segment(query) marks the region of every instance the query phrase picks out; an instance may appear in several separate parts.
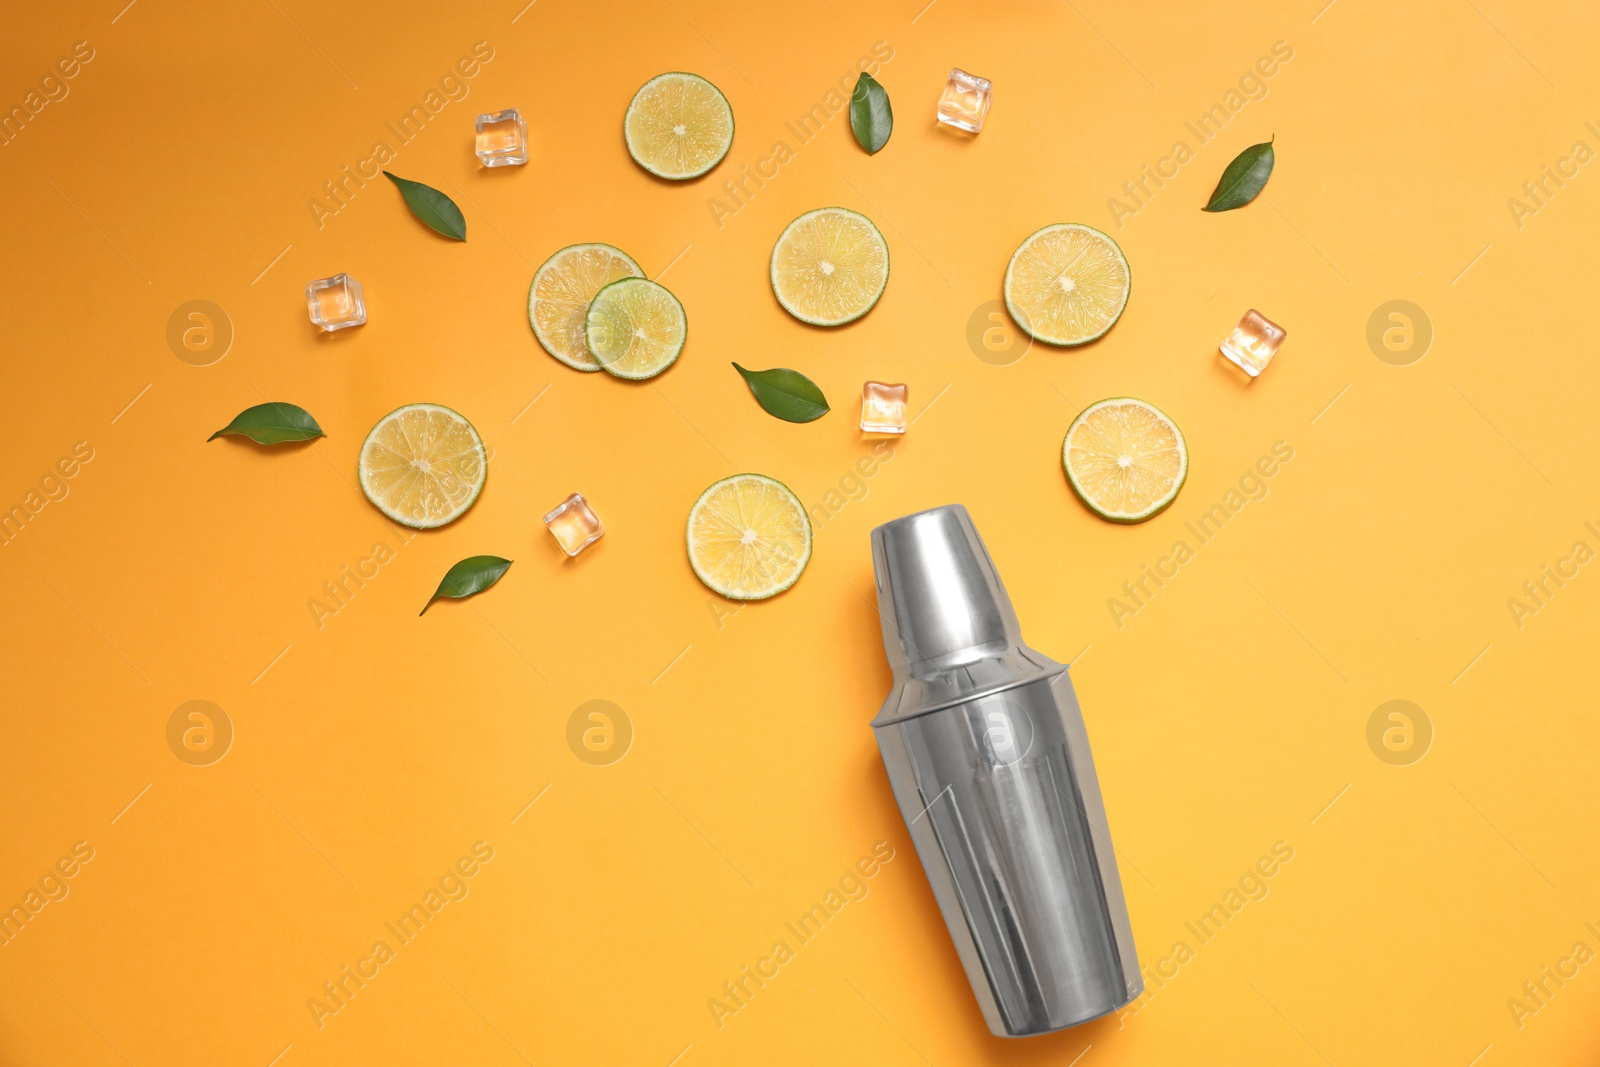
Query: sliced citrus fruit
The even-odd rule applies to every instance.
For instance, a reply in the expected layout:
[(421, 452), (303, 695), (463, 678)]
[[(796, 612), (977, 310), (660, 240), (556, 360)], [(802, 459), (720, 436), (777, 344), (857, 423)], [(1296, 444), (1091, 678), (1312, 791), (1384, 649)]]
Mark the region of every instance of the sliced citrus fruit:
[(682, 305), (670, 291), (658, 283), (641, 278), (625, 278), (603, 287), (591, 303), (586, 320), (586, 343), (590, 354), (602, 369), (617, 377), (633, 380), (647, 379), (660, 374), (678, 358), (686, 338), (686, 318)]
[(1037, 340), (1064, 346), (1082, 345), (1105, 334), (1118, 319), (1126, 306), (1131, 286), (1130, 268), (1119, 247), (1108, 235), (1085, 225), (1062, 223), (1040, 229), (1025, 240), (1011, 258), (1004, 278), (1004, 293), (1008, 311), (1022, 329)]
[(710, 82), (698, 75), (669, 71), (650, 80), (636, 92), (624, 117), (624, 134), (628, 150), (637, 163), (652, 174), (666, 179), (683, 180), (701, 176), (719, 163), (730, 149), (734, 133), (734, 116), (726, 97)]
[(687, 546), (690, 563), (699, 579), (712, 590), (734, 600), (756, 600), (771, 597), (794, 585), (811, 556), (812, 534), (809, 518), (797, 497), (783, 484), (764, 475), (745, 473), (720, 480), (704, 491), (691, 509), (687, 524)]
[(644, 277), (644, 272), (633, 259), (619, 249), (607, 244), (592, 243), (568, 246), (554, 253), (536, 272), (529, 292), (528, 315), (537, 339), (543, 348), (558, 360), (580, 371), (593, 372), (602, 368), (588, 351), (585, 339), (587, 310), (594, 296), (604, 285), (626, 277)]
[(889, 249), (877, 227), (863, 215), (846, 209), (830, 207), (806, 212), (788, 225), (776, 242), (770, 264), (771, 285), (780, 304), (794, 317), (813, 325), (834, 326), (858, 319), (875, 305), (886, 287), (890, 269)]
[(386, 414), (368, 434), (359, 452), (358, 471), (361, 487), (368, 499), (389, 518), (408, 527), (427, 529), (445, 525), (462, 515), (478, 498), (486, 481), (487, 463), (483, 442), (468, 420), (450, 408), (434, 404), (410, 404)]
[(1089, 509), (1106, 520), (1121, 523), (1135, 523), (1147, 520), (1167, 507), (1177, 495), (1187, 475), (1187, 449), (1181, 431), (1167, 415), (1146, 402), (1131, 398), (1115, 398), (1099, 401), (1081, 412), (1069, 427), (1063, 445), (1063, 466), (1072, 489)]

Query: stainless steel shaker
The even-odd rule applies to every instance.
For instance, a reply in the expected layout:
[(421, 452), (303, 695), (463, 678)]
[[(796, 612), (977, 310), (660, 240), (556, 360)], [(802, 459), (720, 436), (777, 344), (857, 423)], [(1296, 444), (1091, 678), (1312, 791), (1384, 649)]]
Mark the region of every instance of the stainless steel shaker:
[(954, 504), (906, 516), (874, 529), (871, 538), (884, 645), (896, 682), (873, 725), (891, 785), (986, 1022), (996, 1036), (1019, 1037), (1066, 1028), (1118, 1009), (1142, 993), (1142, 982), (1103, 805), (1080, 711), (1065, 667), (1026, 646), (998, 573), (965, 508)]

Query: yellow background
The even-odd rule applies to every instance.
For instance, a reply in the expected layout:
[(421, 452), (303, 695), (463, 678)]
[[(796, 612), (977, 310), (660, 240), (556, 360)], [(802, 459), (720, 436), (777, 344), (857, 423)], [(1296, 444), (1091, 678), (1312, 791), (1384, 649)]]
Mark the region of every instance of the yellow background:
[[(1518, 1027), (1506, 1003), (1600, 921), (1594, 704), (1600, 576), (1592, 563), (1519, 628), (1505, 602), (1600, 522), (1594, 307), (1600, 175), (1590, 163), (1517, 226), (1506, 203), (1600, 120), (1593, 10), (1493, 1), (1178, 4), (905, 2), (399, 5), (109, 3), (9, 11), (0, 99), (10, 109), (81, 39), (95, 56), (0, 154), (6, 216), (0, 506), (19, 505), (78, 440), (95, 455), (0, 553), (5, 689), (0, 765), (0, 904), (18, 902), (77, 840), (96, 854), (0, 955), (0, 1063), (15, 1064), (681, 1063), (1577, 1064), (1600, 1053), (1600, 966), (1590, 963)], [(1189, 940), (1195, 956), (1135, 1014), (1017, 1043), (987, 1034), (892, 800), (868, 724), (889, 685), (872, 598), (868, 530), (889, 518), (950, 501), (967, 504), (1002, 570), (1030, 644), (1074, 664), (1143, 965)], [(1055, 220), (1113, 227), (1107, 204), (1281, 40), (1294, 57), (1120, 230), (1135, 282), (1125, 317), (1101, 343), (994, 366), (975, 357), (965, 333), (1023, 236)], [(564, 369), (536, 347), (523, 310), (532, 270), (559, 246), (592, 239), (619, 244), (681, 296), (692, 326), (682, 360), (639, 387)], [(683, 517), (699, 491), (734, 470), (763, 471), (834, 511), (796, 588), (736, 613), (697, 583), (683, 558)], [(358, 443), (381, 414), (413, 400), (447, 403), (471, 418), (495, 452), (484, 496), (458, 524), (402, 542), (352, 484)], [(1058, 469), (1061, 434), (1082, 405), (1123, 393), (1149, 399), (1183, 426), (1192, 454), (1188, 483), (1170, 513), (1131, 529), (1100, 523), (1073, 500)], [(886, 296), (864, 321), (833, 332), (801, 327), (772, 300), (765, 262), (784, 223), (828, 203), (864, 211), (884, 229), (894, 261)], [(739, 124), (730, 157), (704, 181), (669, 186), (626, 157), (620, 118), (636, 86), (667, 69), (700, 71), (727, 92)], [(496, 850), (469, 886), (320, 1030), (307, 1004), (479, 840)], [(1280, 440), (1295, 449), (1270, 486), (1120, 629), (1106, 604)], [(881, 840), (897, 857), (720, 1030), (706, 1005)], [(380, 177), (319, 228), (306, 203), (382, 138), (398, 151), (390, 170), (440, 187), (466, 212), (464, 246), (422, 230)], [(839, 114), (805, 146), (786, 130), (882, 40), (897, 126), (885, 151), (868, 158)], [(909, 382), (917, 423), (860, 490), (854, 403), (864, 378)], [(805, 427), (766, 417), (728, 362), (808, 373), (836, 408)], [(208, 434), (264, 398), (307, 407), (328, 439), (271, 451)], [(1392, 367), (1367, 348), (1368, 315), (1394, 298), (1425, 308), (1436, 334), (1425, 359)], [(190, 767), (167, 748), (168, 717), (193, 698), (223, 707), (236, 734), (221, 762)], [(167, 317), (194, 298), (220, 304), (236, 334), (220, 362), (192, 367), (167, 348)], [(591, 767), (567, 747), (567, 718), (592, 698), (624, 708), (635, 737), (621, 762)], [(1262, 199), (1229, 215), (1198, 210), (1229, 158), (1272, 135), (1279, 163)], [(1367, 719), (1391, 698), (1424, 708), (1435, 737), (1421, 762), (1392, 767), (1367, 747)], [(1215, 345), (1250, 306), (1287, 326), (1288, 342), (1253, 385), (1219, 362)], [(369, 324), (326, 338), (307, 323), (303, 284), (341, 270), (365, 284)], [(511, 105), (528, 118), (532, 164), (490, 174), (471, 155), (472, 116)], [(989, 126), (975, 139), (937, 128), (933, 101), (953, 64), (995, 81)], [(1280, 840), (1295, 856), (1209, 945), (1185, 929)], [(408, 146), (385, 130), (481, 40), (494, 57)], [(563, 561), (539, 517), (574, 489), (589, 496), (608, 533), (577, 560)], [(487, 595), (416, 614), (451, 562), (483, 552), (517, 561)], [(706, 201), (782, 139), (795, 157), (719, 228)], [(306, 603), (382, 540), (395, 558), (320, 629)]]

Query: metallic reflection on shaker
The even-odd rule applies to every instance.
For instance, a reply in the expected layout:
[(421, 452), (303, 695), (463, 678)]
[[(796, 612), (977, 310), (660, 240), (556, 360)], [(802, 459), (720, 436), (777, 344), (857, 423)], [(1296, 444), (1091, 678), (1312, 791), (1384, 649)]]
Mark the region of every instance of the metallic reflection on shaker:
[(1125, 1006), (1143, 991), (1132, 935), (1086, 733), (1066, 667), (1027, 647), (997, 571), (965, 508), (951, 505), (907, 516), (874, 529), (871, 538), (884, 645), (896, 682), (873, 725), (890, 783), (988, 1026), (997, 1036), (1027, 1036), (1072, 1026)]

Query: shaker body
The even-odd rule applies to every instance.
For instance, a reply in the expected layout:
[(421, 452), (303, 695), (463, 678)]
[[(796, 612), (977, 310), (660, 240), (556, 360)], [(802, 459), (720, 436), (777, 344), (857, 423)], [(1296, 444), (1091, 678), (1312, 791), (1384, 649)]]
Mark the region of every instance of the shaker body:
[(892, 788), (990, 1031), (1000, 1036), (1026, 1036), (1074, 1025), (1123, 1007), (1143, 991), (1129, 924), (1084, 727), (1064, 667), (1059, 674), (875, 727)]
[(1066, 667), (1028, 647), (996, 567), (965, 508), (951, 504), (906, 516), (873, 529), (871, 540), (884, 649), (896, 681), (873, 725), (893, 791), (986, 1021), (996, 1035), (1017, 1037), (1064, 1028), (1118, 1009), (1142, 993), (1142, 983), (1105, 812), (1083, 721)]

